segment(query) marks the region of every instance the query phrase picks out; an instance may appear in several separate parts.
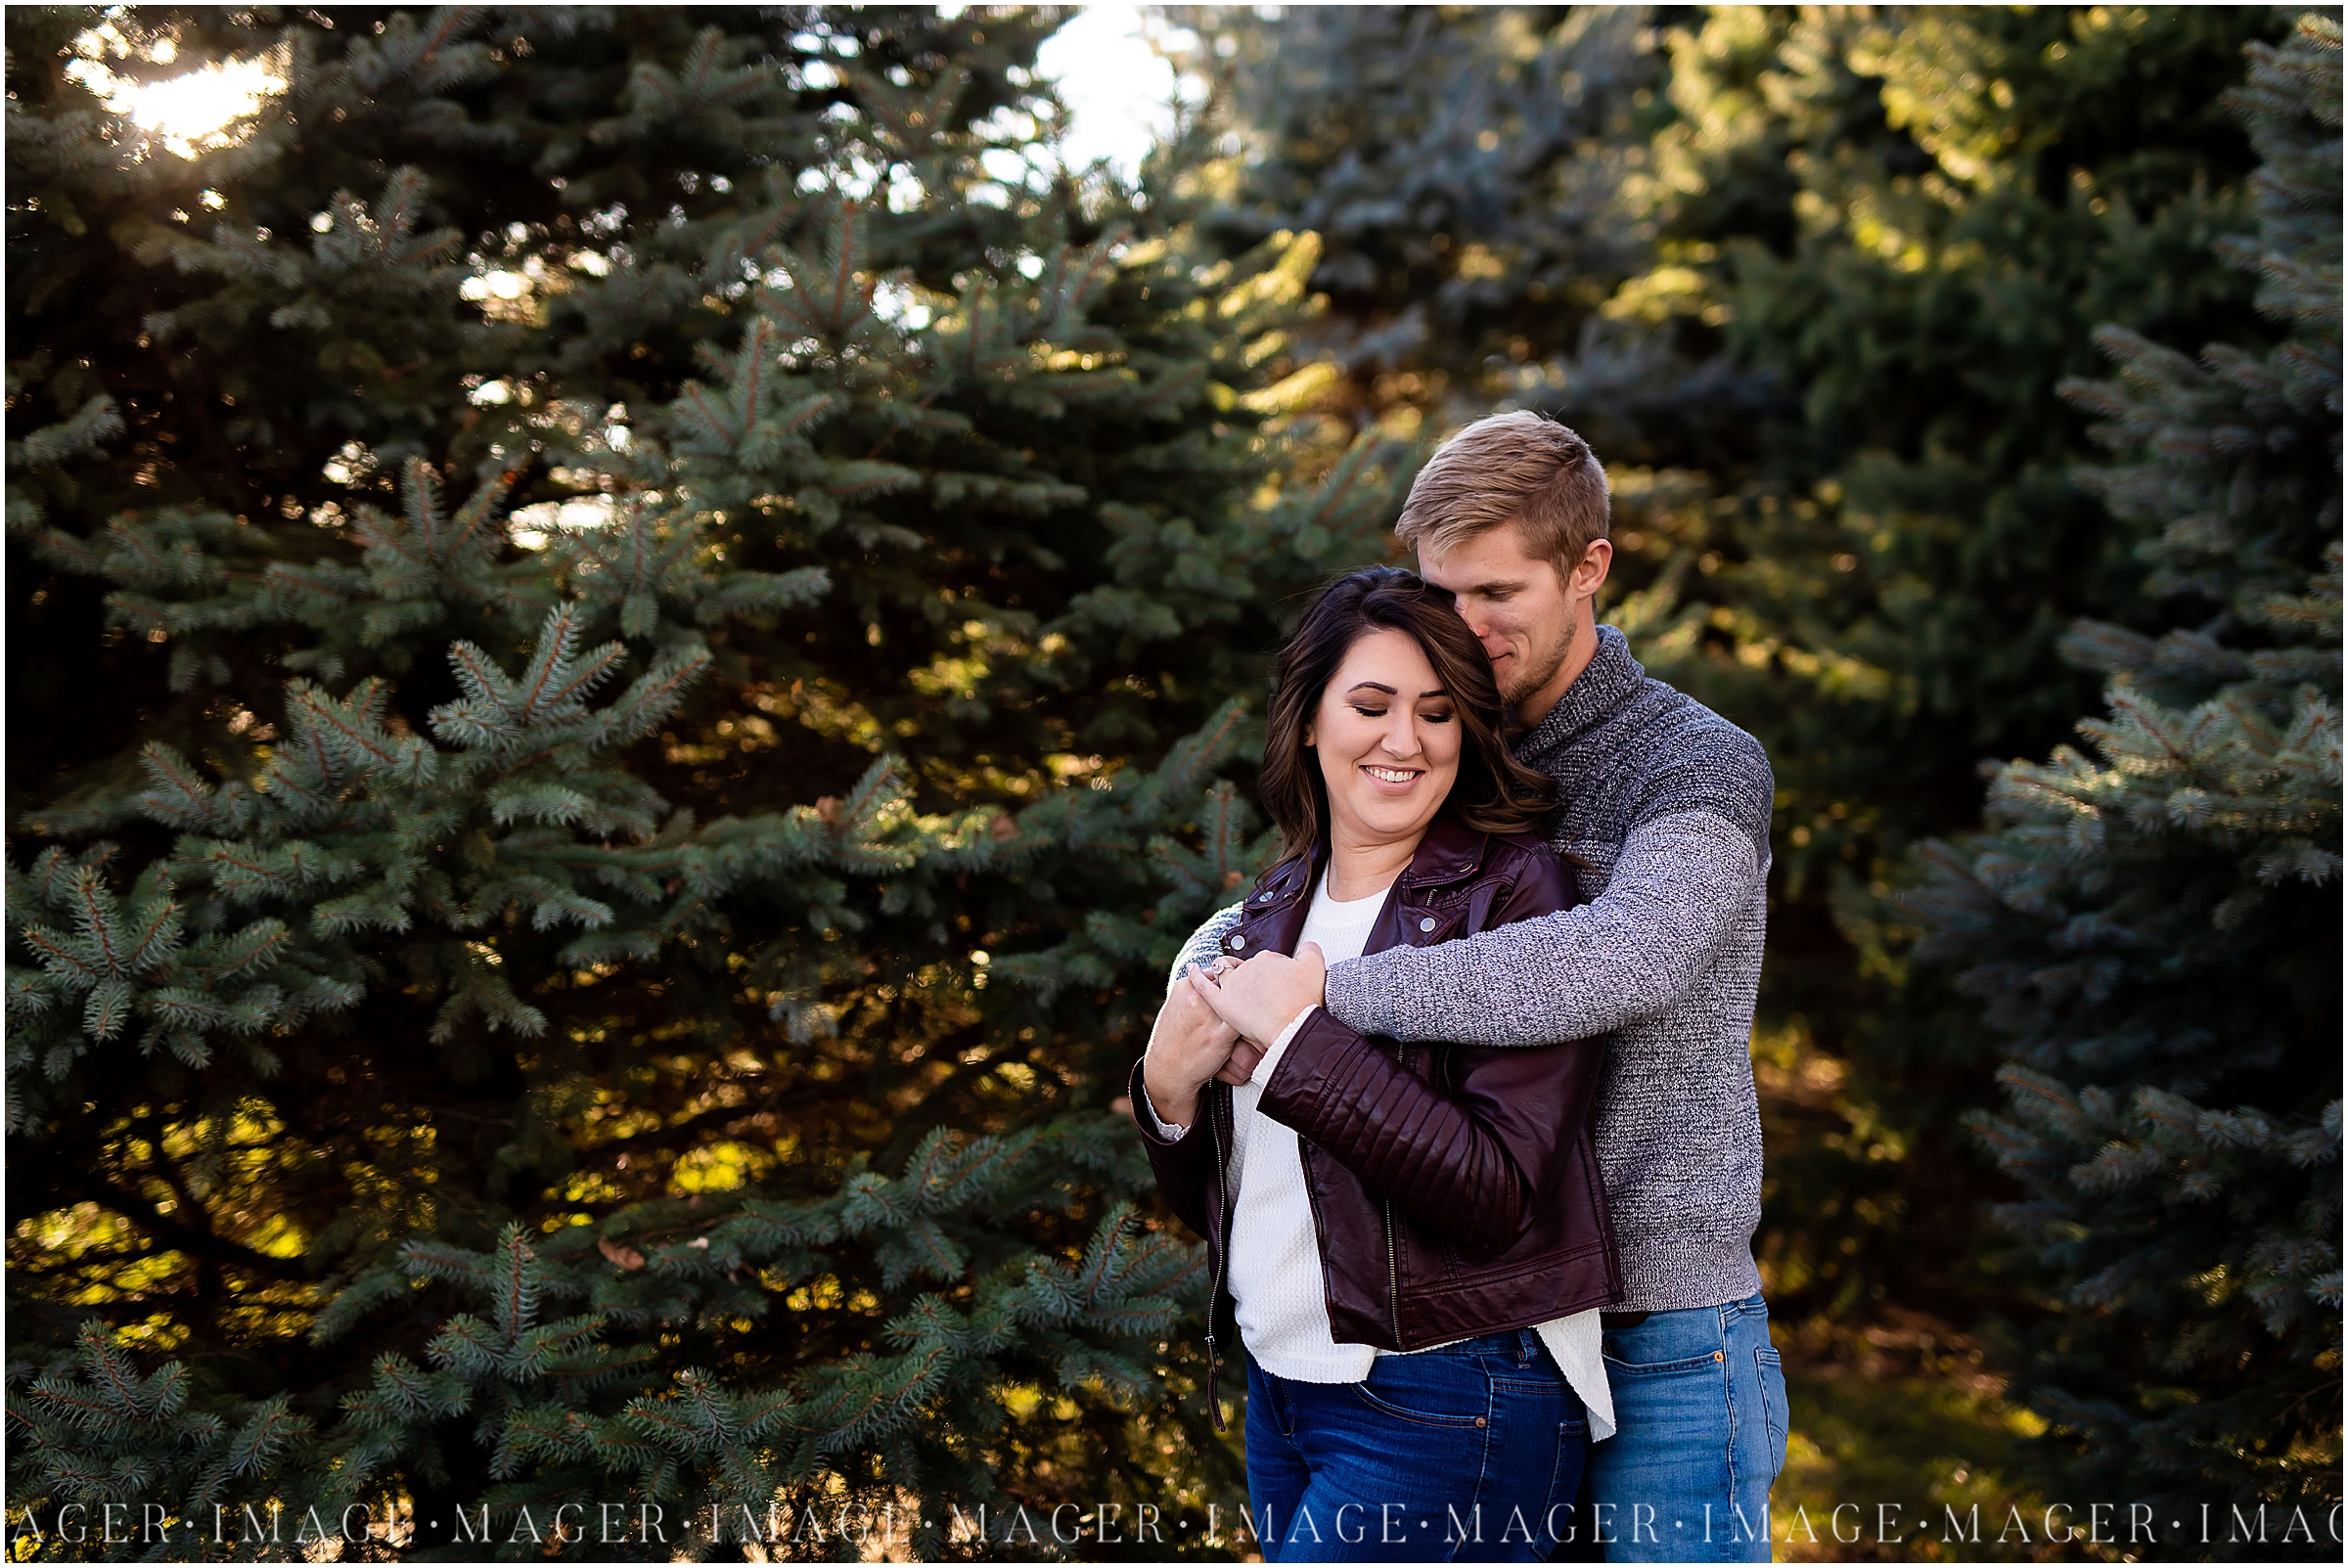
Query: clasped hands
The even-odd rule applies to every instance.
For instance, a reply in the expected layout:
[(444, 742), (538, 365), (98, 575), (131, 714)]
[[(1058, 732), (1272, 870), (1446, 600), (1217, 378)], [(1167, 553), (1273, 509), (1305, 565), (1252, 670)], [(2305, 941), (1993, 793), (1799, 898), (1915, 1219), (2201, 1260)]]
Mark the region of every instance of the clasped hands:
[(1155, 1022), (1144, 1062), (1144, 1087), (1158, 1117), (1169, 1124), (1187, 1128), (1196, 1118), (1198, 1095), (1206, 1083), (1218, 1079), (1235, 1085), (1246, 1082), (1269, 1046), (1299, 1012), (1323, 1002), (1327, 970), (1319, 946), (1306, 942), (1295, 956), (1261, 952), (1244, 961), (1227, 955), (1206, 965), (1193, 965), (1174, 986)]

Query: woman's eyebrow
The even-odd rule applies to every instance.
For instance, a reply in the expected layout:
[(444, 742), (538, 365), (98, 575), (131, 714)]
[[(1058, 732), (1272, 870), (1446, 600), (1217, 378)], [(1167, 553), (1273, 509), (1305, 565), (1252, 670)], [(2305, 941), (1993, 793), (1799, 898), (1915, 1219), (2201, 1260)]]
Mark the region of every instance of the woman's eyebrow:
[[(1363, 690), (1373, 690), (1390, 696), (1397, 694), (1396, 689), (1382, 683), (1365, 680), (1357, 683), (1347, 690), (1347, 694)], [(1444, 689), (1439, 688), (1421, 693), (1422, 699), (1432, 697), (1447, 697), (1450, 694)]]

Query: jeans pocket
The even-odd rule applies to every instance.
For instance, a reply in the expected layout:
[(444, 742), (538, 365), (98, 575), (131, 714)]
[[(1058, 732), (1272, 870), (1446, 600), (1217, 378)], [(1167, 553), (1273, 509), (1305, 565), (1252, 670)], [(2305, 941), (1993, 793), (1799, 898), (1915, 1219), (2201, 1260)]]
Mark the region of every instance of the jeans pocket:
[(1771, 1346), (1756, 1348), (1755, 1353), (1770, 1445), (1772, 1481), (1782, 1474), (1786, 1455), (1789, 1420), (1787, 1394), (1783, 1372), (1781, 1354)]
[(1634, 1377), (1663, 1377), (1704, 1372), (1718, 1373), (1723, 1366), (1724, 1352), (1712, 1351), (1696, 1356), (1656, 1363), (1635, 1363), (1619, 1359), (1610, 1353), (1603, 1354), (1605, 1368), (1610, 1375)]
[(1379, 1414), (1418, 1426), (1456, 1431), (1471, 1431), (1487, 1427), (1492, 1395), (1489, 1377), (1465, 1357), (1378, 1357), (1365, 1380), (1350, 1385), (1358, 1401)]

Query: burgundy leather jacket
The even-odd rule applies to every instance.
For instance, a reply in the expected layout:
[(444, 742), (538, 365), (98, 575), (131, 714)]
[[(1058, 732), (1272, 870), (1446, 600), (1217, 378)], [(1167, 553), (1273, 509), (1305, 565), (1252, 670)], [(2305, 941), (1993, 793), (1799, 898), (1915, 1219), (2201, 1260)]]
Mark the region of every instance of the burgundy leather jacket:
[[(1619, 1299), (1619, 1273), (1591, 1134), (1603, 1044), (1596, 1040), (1529, 1050), (1398, 1043), (1350, 1029), (1318, 1009), (1288, 1043), (1259, 1099), (1259, 1110), (1295, 1130), (1312, 1209), (1333, 1339), (1401, 1351), (1544, 1322)], [(1537, 839), (1476, 832), (1439, 815), (1389, 894), (1363, 951), (1440, 943), (1578, 904), (1573, 871)], [(1224, 1179), (1235, 1133), (1232, 1086), (1213, 1080), (1199, 1098), (1202, 1126), (1170, 1142), (1150, 1124), (1139, 1062), (1128, 1089), (1160, 1190), (1172, 1211), (1206, 1239), (1211, 1276), (1208, 1402), (1220, 1428), (1218, 1332), (1236, 1338), (1236, 1316), (1226, 1281), (1234, 1192)], [(1308, 859), (1276, 867), (1252, 892), (1222, 949), (1235, 956), (1295, 949), (1327, 844)]]

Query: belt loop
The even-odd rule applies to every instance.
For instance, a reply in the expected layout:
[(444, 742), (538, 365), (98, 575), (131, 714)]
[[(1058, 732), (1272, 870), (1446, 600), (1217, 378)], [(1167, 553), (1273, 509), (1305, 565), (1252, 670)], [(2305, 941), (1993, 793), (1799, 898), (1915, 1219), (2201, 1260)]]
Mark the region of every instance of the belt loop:
[(1533, 1348), (1534, 1330), (1526, 1327), (1518, 1329), (1518, 1366), (1530, 1366), (1533, 1359)]

